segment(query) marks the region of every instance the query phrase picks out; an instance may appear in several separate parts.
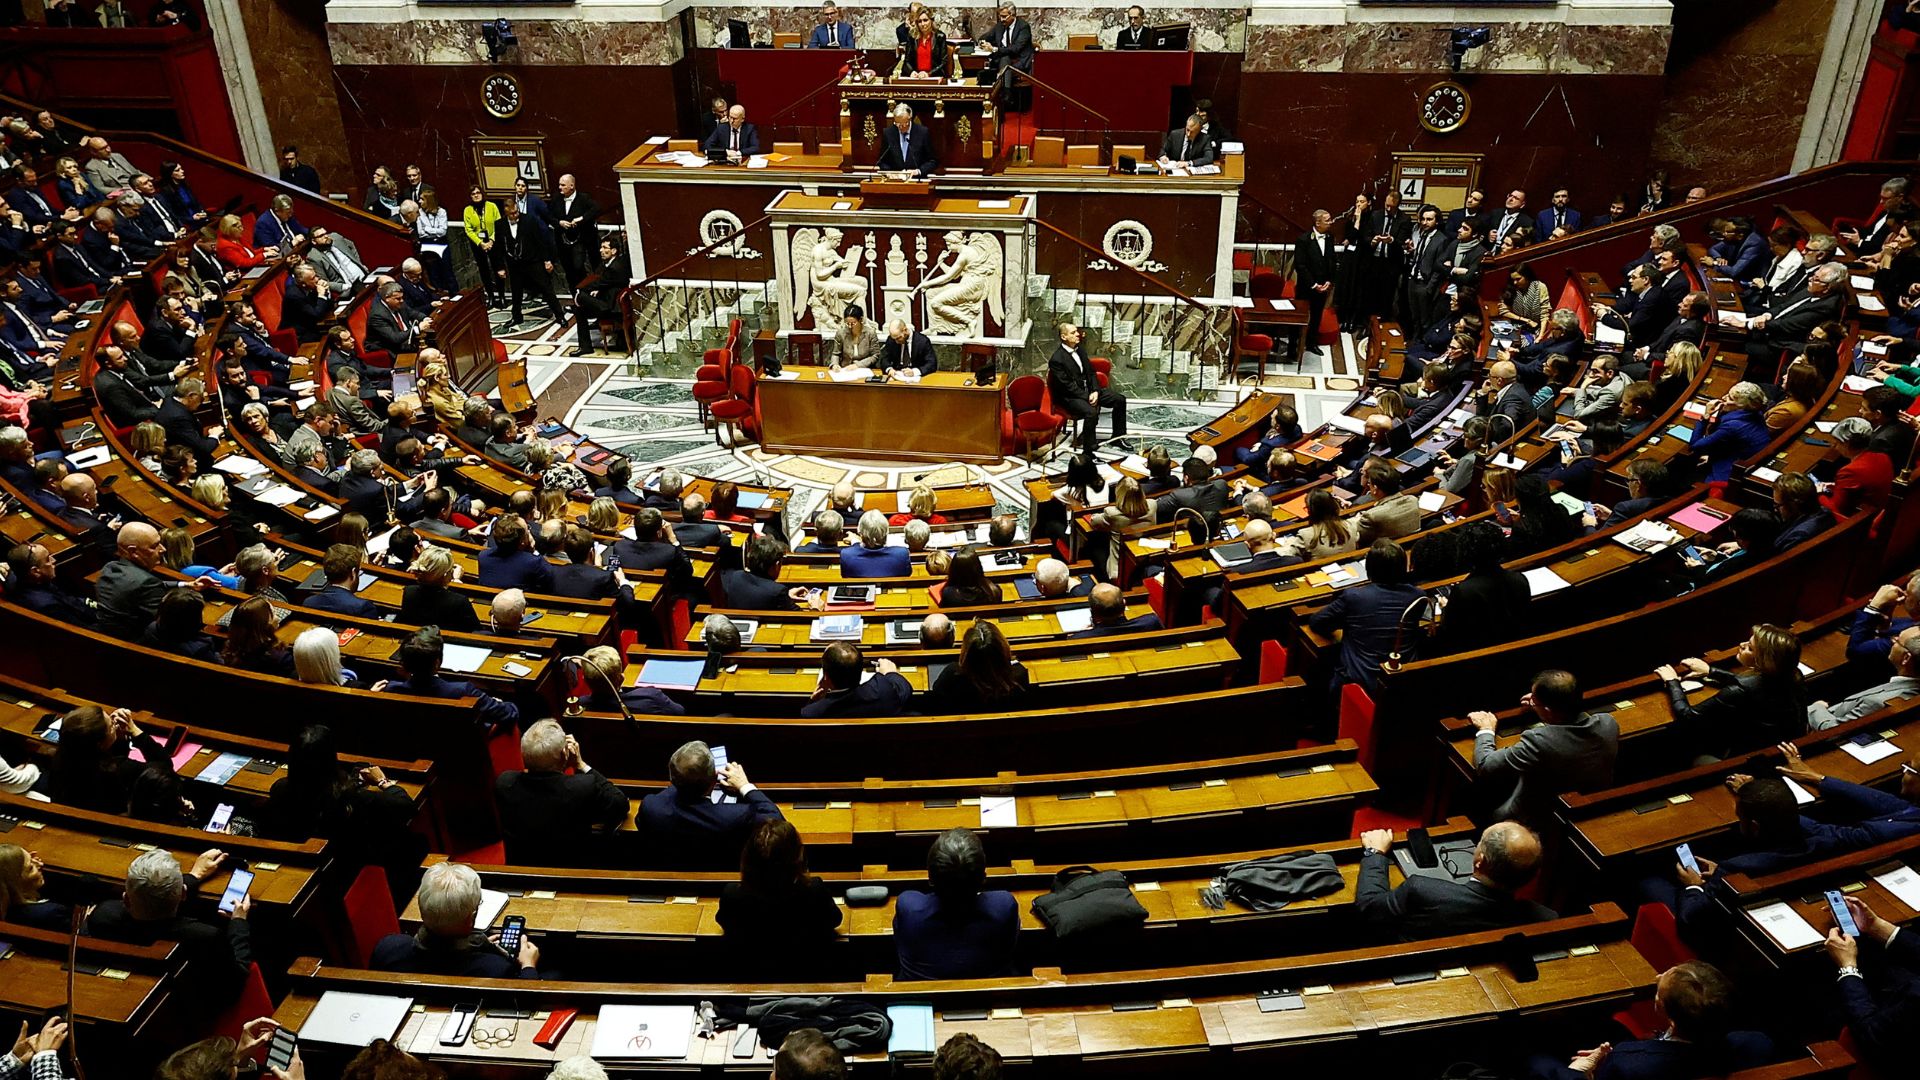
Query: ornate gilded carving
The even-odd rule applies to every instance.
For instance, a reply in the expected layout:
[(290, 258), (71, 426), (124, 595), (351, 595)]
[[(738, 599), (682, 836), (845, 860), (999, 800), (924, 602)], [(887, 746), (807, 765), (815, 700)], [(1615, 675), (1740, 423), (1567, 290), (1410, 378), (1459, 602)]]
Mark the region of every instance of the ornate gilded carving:
[(878, 131), (875, 119), (871, 114), (864, 118), (862, 129), (862, 137), (866, 145), (870, 149), (876, 145), (878, 140)]
[(961, 115), (954, 124), (955, 131), (962, 143), (970, 142), (972, 137), (972, 124), (967, 116)]

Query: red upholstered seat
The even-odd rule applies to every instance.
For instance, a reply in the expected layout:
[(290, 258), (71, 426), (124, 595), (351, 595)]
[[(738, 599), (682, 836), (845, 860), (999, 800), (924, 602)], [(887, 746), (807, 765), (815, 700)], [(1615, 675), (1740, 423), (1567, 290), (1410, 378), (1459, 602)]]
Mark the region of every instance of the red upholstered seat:
[[(1696, 954), (1681, 941), (1674, 912), (1664, 904), (1653, 903), (1640, 906), (1636, 912), (1630, 938), (1632, 945), (1656, 972), (1696, 958)], [(1640, 1039), (1650, 1038), (1664, 1027), (1650, 1001), (1637, 1003), (1614, 1015), (1614, 1019)]]
[(732, 365), (729, 380), (729, 396), (713, 403), (710, 407), (713, 416), (718, 420), (745, 430), (750, 437), (757, 438), (757, 430), (756, 373), (750, 365)]
[(377, 866), (367, 866), (362, 869), (343, 897), (339, 947), (347, 964), (356, 968), (369, 968), (373, 948), (383, 937), (400, 932), (390, 886), (384, 870)]
[(1100, 388), (1106, 388), (1111, 384), (1112, 361), (1104, 357), (1090, 357), (1089, 362), (1096, 375)]
[(1030, 455), (1036, 445), (1051, 442), (1061, 429), (1063, 419), (1053, 411), (1047, 385), (1044, 379), (1037, 376), (1029, 375), (1017, 378), (1009, 385), (1007, 395), (1011, 427), (1017, 449)]
[(239, 1039), (243, 1033), (242, 1029), (248, 1021), (273, 1014), (275, 1007), (258, 964), (249, 964), (249, 972), (238, 997), (215, 1019), (210, 1035)]
[(1286, 679), (1289, 653), (1285, 646), (1277, 641), (1268, 639), (1260, 642), (1258, 681), (1262, 684), (1279, 682)]
[(1254, 269), (1249, 280), (1249, 295), (1255, 299), (1276, 299), (1286, 297), (1290, 289), (1291, 281), (1270, 268), (1262, 266)]
[(1237, 380), (1242, 361), (1250, 357), (1256, 360), (1256, 379), (1264, 379), (1266, 363), (1276, 347), (1272, 335), (1245, 332), (1244, 323), (1236, 320), (1240, 330), (1233, 352), (1229, 376)]
[(703, 363), (697, 370), (695, 376), (696, 382), (711, 381), (725, 381), (728, 377), (732, 359), (732, 348), (706, 349), (703, 358)]

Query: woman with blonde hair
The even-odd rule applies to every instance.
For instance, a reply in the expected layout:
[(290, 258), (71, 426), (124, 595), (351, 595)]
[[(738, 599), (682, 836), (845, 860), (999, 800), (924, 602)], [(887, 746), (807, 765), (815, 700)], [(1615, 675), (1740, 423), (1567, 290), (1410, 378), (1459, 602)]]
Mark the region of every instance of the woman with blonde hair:
[(458, 570), (448, 550), (433, 544), (424, 544), (410, 568), (417, 581), (404, 589), (398, 623), (414, 626), (438, 625), (442, 630), (463, 631), (479, 631), (479, 616), (466, 596), (448, 587), (459, 579)]
[(57, 191), (65, 208), (86, 212), (103, 201), (102, 197), (93, 190), (78, 161), (74, 157), (64, 156), (57, 160), (54, 171)]
[(215, 472), (204, 474), (195, 478), (190, 486), (189, 495), (193, 500), (211, 509), (223, 510), (227, 509), (230, 499), (229, 491), (223, 474)]
[[(129, 447), (139, 464), (151, 472), (157, 473), (160, 469), (160, 457), (167, 445), (165, 428), (152, 421), (143, 421), (135, 425), (129, 440)], [(266, 407), (260, 406), (264, 415)]]
[(316, 685), (361, 687), (363, 683), (355, 672), (342, 666), (337, 633), (320, 626), (302, 632), (296, 638), (292, 648), (293, 675), (299, 682)]
[(217, 569), (210, 565), (196, 563), (196, 544), (190, 532), (185, 527), (171, 527), (160, 531), (163, 564), (190, 579), (209, 577), (226, 589), (239, 590), (243, 584), (232, 564)]
[(565, 518), (571, 501), (566, 491), (553, 488), (543, 488), (536, 497), (536, 520), (543, 521), (555, 518)]
[(613, 498), (604, 496), (593, 499), (589, 506), (586, 521), (587, 527), (592, 531), (599, 534), (611, 534), (619, 531), (621, 514), (618, 505)]
[(423, 350), (418, 358), (420, 362), (416, 390), (443, 430), (450, 431), (461, 426), (467, 399), (451, 383), (450, 370), (438, 350)]
[(352, 546), (360, 550), (362, 563), (367, 562), (367, 549), (371, 539), (371, 524), (365, 516), (357, 512), (348, 512), (342, 516), (335, 529), (333, 536), (333, 543)]
[(1138, 479), (1124, 475), (1113, 487), (1113, 502), (1091, 515), (1088, 521), (1089, 528), (1104, 546), (1104, 553), (1090, 553), (1104, 568), (1104, 577), (1110, 581), (1119, 574), (1122, 540), (1117, 534), (1131, 527), (1151, 522), (1153, 514), (1151, 503), (1146, 499)]
[[(1696, 765), (1793, 740), (1808, 730), (1799, 669), (1801, 646), (1798, 636), (1785, 627), (1765, 623), (1752, 626), (1749, 638), (1739, 648), (1734, 659), (1739, 669), (1712, 667), (1698, 657), (1689, 657), (1674, 665), (1663, 665), (1655, 670), (1662, 682), (1676, 723), (1698, 753)], [(1717, 688), (1715, 695), (1697, 704), (1690, 703), (1682, 679), (1696, 679)]]
[(278, 254), (273, 248), (256, 249), (247, 242), (241, 220), (237, 215), (228, 214), (221, 217), (217, 226), (216, 257), (230, 269), (248, 269), (262, 265), (268, 259)]
[(1481, 493), (1488, 509), (1493, 511), (1498, 522), (1504, 526), (1510, 525), (1519, 517), (1514, 507), (1516, 496), (1515, 474), (1513, 470), (1495, 466), (1485, 469), (1482, 474)]
[(930, 525), (945, 524), (948, 520), (945, 516), (937, 513), (937, 497), (932, 487), (924, 481), (916, 484), (909, 494), (907, 511), (894, 514), (889, 517), (889, 525), (897, 527), (916, 519), (925, 521)]
[(1703, 355), (1695, 344), (1682, 341), (1670, 345), (1664, 360), (1660, 377), (1655, 386), (1655, 396), (1649, 407), (1655, 415), (1660, 415), (1686, 395), (1699, 372), (1703, 362)]
[(41, 898), (46, 882), (43, 870), (43, 862), (37, 854), (16, 844), (0, 844), (0, 917), (11, 923), (64, 933), (72, 929), (72, 910), (66, 903)]

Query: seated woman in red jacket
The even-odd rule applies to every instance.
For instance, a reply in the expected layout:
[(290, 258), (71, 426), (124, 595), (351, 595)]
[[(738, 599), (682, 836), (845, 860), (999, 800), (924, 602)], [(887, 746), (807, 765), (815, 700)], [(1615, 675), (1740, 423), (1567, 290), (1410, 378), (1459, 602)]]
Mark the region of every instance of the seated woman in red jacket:
[(1871, 422), (1861, 417), (1850, 417), (1838, 423), (1832, 433), (1836, 447), (1847, 462), (1839, 470), (1834, 480), (1819, 500), (1837, 518), (1846, 518), (1863, 509), (1882, 510), (1888, 502), (1896, 465), (1885, 452), (1870, 448), (1873, 430)]
[(909, 496), (907, 512), (892, 514), (889, 519), (889, 525), (895, 527), (903, 526), (913, 519), (925, 520), (930, 526), (944, 524), (949, 520), (944, 516), (936, 512), (936, 497), (930, 485), (921, 482), (915, 486)]
[(216, 254), (219, 260), (228, 267), (239, 269), (248, 269), (260, 265), (268, 259), (277, 257), (279, 253), (275, 248), (255, 248), (247, 244), (241, 219), (234, 215), (225, 215), (220, 219), (216, 244)]

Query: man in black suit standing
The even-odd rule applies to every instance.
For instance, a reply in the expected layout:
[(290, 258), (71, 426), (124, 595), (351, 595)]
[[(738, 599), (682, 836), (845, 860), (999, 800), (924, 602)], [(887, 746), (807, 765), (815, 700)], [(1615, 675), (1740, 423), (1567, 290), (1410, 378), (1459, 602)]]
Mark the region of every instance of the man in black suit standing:
[(1451, 239), (1440, 232), (1440, 214), (1437, 207), (1427, 203), (1420, 208), (1414, 228), (1404, 242), (1406, 272), (1401, 297), (1399, 319), (1404, 332), (1413, 333), (1433, 322), (1444, 295), (1443, 264), (1454, 249)]
[(937, 171), (937, 162), (932, 151), (929, 132), (917, 122), (911, 106), (903, 103), (895, 107), (892, 117), (892, 129), (882, 139), (882, 144), (876, 167), (880, 172), (906, 172), (922, 178)]
[(522, 297), (529, 291), (544, 301), (552, 318), (557, 321), (564, 317), (564, 310), (553, 293), (554, 252), (544, 228), (528, 218), (523, 218), (514, 200), (507, 200), (503, 205), (504, 214), (499, 233), (500, 244), (505, 254), (505, 263), (499, 272), (507, 276), (511, 290), (511, 330), (523, 321)]
[(1060, 342), (1048, 362), (1048, 378), (1054, 409), (1082, 422), (1082, 443), (1090, 452), (1096, 444), (1098, 416), (1101, 408), (1112, 410), (1113, 437), (1118, 438), (1126, 433), (1126, 397), (1110, 386), (1102, 387), (1082, 344), (1083, 334), (1078, 326), (1070, 322), (1059, 324)]
[(978, 75), (979, 85), (994, 85), (997, 81), (1013, 92), (1005, 96), (1007, 111), (1023, 111), (1029, 90), (1012, 76), (1003, 74), (1010, 69), (1031, 74), (1034, 60), (1034, 47), (1030, 25), (1025, 20), (1018, 18), (1013, 3), (1003, 2), (996, 7), (997, 22), (976, 45), (976, 53), (986, 53), (986, 65)]
[[(282, 303), (281, 326), (294, 330), (298, 339), (302, 344), (320, 341), (322, 335), (320, 324), (330, 316), (334, 301), (314, 268), (303, 263), (294, 270), (292, 280), (285, 286)], [(368, 324), (371, 331), (376, 312), (370, 309)], [(377, 302), (373, 308), (381, 306)]]
[(1135, 5), (1127, 10), (1127, 25), (1117, 33), (1114, 47), (1118, 50), (1141, 50), (1149, 47), (1150, 40), (1145, 22), (1145, 15), (1142, 7)]
[(1201, 130), (1200, 118), (1196, 115), (1189, 115), (1182, 129), (1170, 132), (1163, 141), (1162, 152), (1158, 160), (1163, 170), (1173, 164), (1183, 164), (1193, 167), (1205, 166), (1214, 162), (1215, 148), (1210, 140)]
[[(384, 351), (396, 359), (402, 354), (417, 353), (423, 346), (425, 333), (432, 328), (431, 317), (417, 318), (405, 306), (404, 288), (397, 282), (390, 281), (380, 287), (378, 298), (370, 305), (366, 323), (365, 346), (368, 351)], [(518, 321), (517, 300), (514, 319)]]
[(1330, 232), (1332, 222), (1330, 214), (1324, 210), (1314, 210), (1312, 217), (1312, 226), (1296, 243), (1294, 262), (1296, 281), (1296, 295), (1307, 300), (1309, 312), (1308, 321), (1301, 335), (1303, 354), (1324, 355), (1324, 351), (1315, 339), (1325, 310), (1331, 298), (1338, 269), (1338, 258)]
[(496, 780), (495, 798), (500, 814), (507, 861), (517, 864), (556, 866), (592, 866), (596, 860), (596, 830), (610, 830), (626, 819), (629, 804), (626, 796), (604, 774), (593, 771), (584, 761), (579, 742), (555, 721), (548, 718), (532, 724), (520, 738), (524, 770), (502, 772)]
[(706, 151), (723, 150), (727, 152), (728, 161), (738, 163), (760, 152), (756, 127), (745, 120), (746, 112), (743, 106), (735, 104), (728, 109), (726, 123), (715, 128), (704, 144)]
[(1354, 906), (1360, 919), (1396, 941), (1411, 942), (1442, 935), (1501, 929), (1558, 918), (1554, 911), (1513, 895), (1533, 877), (1542, 856), (1539, 840), (1530, 830), (1507, 820), (1487, 827), (1475, 849), (1472, 876), (1464, 882), (1423, 875), (1411, 876), (1397, 888), (1388, 889), (1392, 830), (1367, 830), (1360, 835), (1363, 850)]
[(561, 262), (570, 286), (576, 287), (592, 268), (594, 255), (601, 249), (597, 241), (597, 222), (601, 210), (591, 198), (578, 190), (576, 178), (571, 174), (563, 174), (558, 181), (559, 196), (547, 208)]
[(938, 362), (932, 345), (925, 335), (915, 330), (903, 319), (896, 318), (889, 324), (887, 340), (882, 344), (877, 365), (881, 371), (914, 370), (921, 376), (931, 375), (937, 370)]

